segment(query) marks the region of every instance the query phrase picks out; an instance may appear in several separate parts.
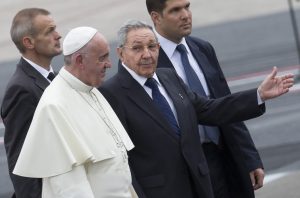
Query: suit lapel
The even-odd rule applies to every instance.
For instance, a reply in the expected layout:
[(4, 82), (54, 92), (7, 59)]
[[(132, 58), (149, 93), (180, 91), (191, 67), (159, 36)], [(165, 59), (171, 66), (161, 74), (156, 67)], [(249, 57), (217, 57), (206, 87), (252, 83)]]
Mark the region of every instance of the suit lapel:
[(211, 67), (206, 55), (202, 52), (196, 44), (188, 37), (186, 37), (186, 41), (194, 57), (203, 73), (204, 76), (207, 83), (207, 85), (211, 93), (212, 93), (211, 86), (209, 85), (213, 83), (212, 81), (211, 83), (209, 76), (213, 76), (213, 71), (211, 71)]
[(38, 87), (43, 90), (47, 89), (46, 88), (49, 84), (48, 80), (47, 80), (35, 69), (26, 61), (22, 58), (21, 57), (20, 63), (19, 61), (18, 67), (22, 69), (30, 78), (32, 78), (37, 87)]
[(157, 73), (157, 75), (161, 83), (167, 92), (169, 96), (173, 102), (175, 109), (176, 109), (177, 117), (180, 129), (181, 129), (181, 136), (184, 136), (184, 131), (186, 131), (185, 127), (186, 125), (184, 124), (186, 120), (188, 120), (185, 116), (187, 115), (185, 109), (184, 110), (185, 105), (183, 104), (185, 99), (184, 97), (185, 95), (184, 93), (180, 93), (179, 89), (178, 88), (175, 84), (176, 80), (172, 80), (174, 79), (170, 76), (171, 72), (168, 72), (168, 75), (164, 75), (163, 73), (158, 70)]
[(157, 67), (165, 67), (175, 69), (172, 63), (162, 48), (161, 47), (159, 51), (158, 62), (159, 66)]
[(172, 130), (171, 126), (166, 125), (165, 119), (163, 115), (157, 110), (155, 105), (154, 105), (152, 100), (146, 92), (143, 87), (141, 87), (139, 83), (127, 72), (125, 68), (121, 67), (119, 67), (118, 76), (121, 85), (123, 89), (126, 89), (125, 93), (126, 93), (128, 98), (142, 110), (147, 114), (170, 135), (175, 138), (178, 139), (178, 138)]

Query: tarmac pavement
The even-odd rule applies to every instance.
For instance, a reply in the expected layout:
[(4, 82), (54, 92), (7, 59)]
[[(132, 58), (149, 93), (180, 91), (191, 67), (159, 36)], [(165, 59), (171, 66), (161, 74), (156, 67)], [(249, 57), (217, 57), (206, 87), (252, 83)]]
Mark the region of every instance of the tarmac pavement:
[[(57, 24), (58, 30), (64, 38), (69, 29), (82, 25), (94, 27), (98, 29), (107, 37), (109, 41), (115, 40), (118, 28), (128, 19), (138, 19), (151, 23), (145, 4), (145, 0), (130, 0), (126, 1), (120, 0), (87, 0), (83, 1), (79, 0), (64, 0), (63, 2), (56, 0), (45, 0), (41, 1), (35, 0), (0, 0), (0, 23), (1, 27), (0, 32), (0, 43), (1, 49), (0, 58), (0, 62), (10, 60), (20, 56), (10, 39), (9, 31), (12, 19), (16, 12), (23, 8), (34, 7), (40, 7), (45, 8), (51, 12), (54, 19)], [(239, 20), (251, 17), (255, 17), (272, 13), (283, 11), (288, 9), (287, 1), (281, 0), (250, 0), (228, 0), (224, 1), (216, 0), (190, 0), (191, 4), (191, 9), (193, 13), (193, 26), (196, 27), (220, 23), (227, 21)]]
[(291, 172), (289, 173), (285, 176), (277, 180), (270, 183), (264, 185), (264, 187), (256, 191), (256, 198), (299, 198), (300, 196), (300, 185), (299, 181), (300, 177), (300, 171), (295, 171), (297, 172)]
[(294, 163), (282, 168), (276, 170), (271, 173), (266, 177), (264, 186), (260, 189), (256, 191), (256, 198), (299, 198), (300, 196), (300, 181), (299, 183), (300, 177), (300, 161), (298, 161)]

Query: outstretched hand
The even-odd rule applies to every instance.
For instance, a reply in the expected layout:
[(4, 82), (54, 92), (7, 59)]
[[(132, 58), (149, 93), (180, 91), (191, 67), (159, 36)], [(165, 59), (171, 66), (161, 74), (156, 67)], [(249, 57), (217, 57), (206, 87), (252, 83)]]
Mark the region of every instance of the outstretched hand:
[(277, 97), (288, 92), (290, 87), (292, 87), (294, 83), (294, 75), (292, 74), (288, 74), (281, 76), (276, 76), (277, 74), (277, 67), (273, 67), (271, 74), (269, 74), (259, 86), (258, 88), (258, 92), (260, 96), (263, 101)]

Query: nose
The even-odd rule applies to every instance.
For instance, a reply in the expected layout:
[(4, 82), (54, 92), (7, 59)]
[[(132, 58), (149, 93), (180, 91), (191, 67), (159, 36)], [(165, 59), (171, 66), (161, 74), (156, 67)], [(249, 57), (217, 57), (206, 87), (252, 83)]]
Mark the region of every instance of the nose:
[(182, 9), (181, 16), (182, 19), (185, 19), (189, 17), (190, 13), (190, 11), (186, 9)]
[(60, 34), (56, 31), (55, 30), (56, 39), (58, 40), (62, 38)]
[(112, 66), (111, 60), (109, 58), (108, 60), (105, 64), (105, 68), (111, 68)]
[(151, 57), (150, 48), (149, 50), (148, 46), (144, 46), (142, 53), (142, 57), (144, 58), (147, 57)]

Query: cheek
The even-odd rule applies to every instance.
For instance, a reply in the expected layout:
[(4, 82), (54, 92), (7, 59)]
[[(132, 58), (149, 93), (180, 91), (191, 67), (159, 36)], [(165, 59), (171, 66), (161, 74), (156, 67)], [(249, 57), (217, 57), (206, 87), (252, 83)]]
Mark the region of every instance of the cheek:
[(94, 86), (98, 84), (101, 80), (101, 74), (100, 69), (94, 69), (89, 71), (88, 79), (90, 79), (91, 84)]
[(38, 44), (40, 48), (44, 50), (48, 50), (53, 46), (53, 42), (49, 39), (43, 39), (41, 40), (40, 40)]
[(135, 71), (137, 71), (139, 68), (138, 63), (138, 59), (137, 59), (134, 57), (127, 57), (123, 60), (125, 64), (125, 65)]
[(170, 28), (175, 27), (178, 23), (179, 20), (175, 18), (171, 18), (165, 22), (166, 26), (169, 26)]

